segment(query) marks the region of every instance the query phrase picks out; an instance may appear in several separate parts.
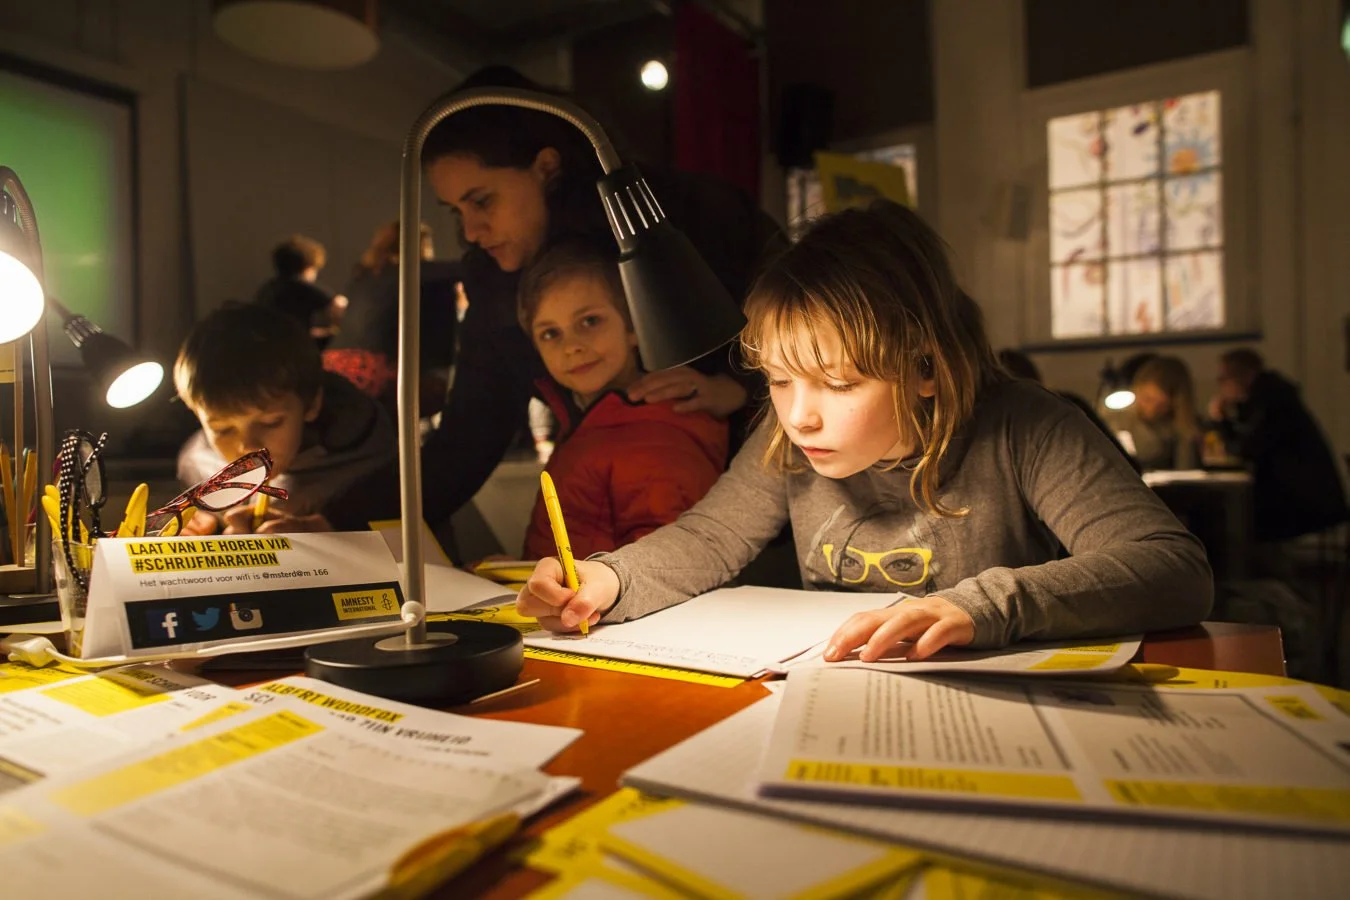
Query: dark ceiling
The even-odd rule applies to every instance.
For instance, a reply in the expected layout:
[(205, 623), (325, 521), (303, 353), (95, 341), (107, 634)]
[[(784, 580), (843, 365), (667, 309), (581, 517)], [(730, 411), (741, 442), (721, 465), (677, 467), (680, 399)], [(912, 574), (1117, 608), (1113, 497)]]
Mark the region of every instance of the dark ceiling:
[(455, 61), (473, 67), (567, 44), (591, 32), (658, 14), (667, 14), (671, 5), (663, 0), (383, 0), (380, 6), (381, 17), (386, 23), (439, 48)]

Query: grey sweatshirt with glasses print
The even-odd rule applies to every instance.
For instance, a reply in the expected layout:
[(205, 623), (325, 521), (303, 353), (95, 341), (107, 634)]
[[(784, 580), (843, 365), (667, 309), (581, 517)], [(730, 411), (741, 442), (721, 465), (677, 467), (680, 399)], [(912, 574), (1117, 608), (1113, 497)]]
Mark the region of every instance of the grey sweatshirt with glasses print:
[(942, 466), (940, 499), (947, 508), (969, 508), (965, 516), (943, 517), (927, 513), (911, 500), (909, 470), (875, 467), (837, 481), (814, 473), (800, 453), (793, 471), (779, 471), (761, 461), (774, 425), (771, 412), (704, 499), (672, 523), (615, 552), (594, 557), (613, 568), (621, 581), (620, 600), (602, 619), (617, 623), (656, 611), (730, 582), (790, 520), (804, 587), (817, 590), (847, 590), (941, 596), (966, 611), (975, 622), (975, 647), (998, 647), (1017, 641), (1118, 635), (1187, 626), (1204, 619), (1213, 601), (1212, 575), (1202, 545), (1178, 521), (1080, 410), (1039, 386), (1021, 381), (998, 383), (983, 391), (971, 419), (960, 429)]

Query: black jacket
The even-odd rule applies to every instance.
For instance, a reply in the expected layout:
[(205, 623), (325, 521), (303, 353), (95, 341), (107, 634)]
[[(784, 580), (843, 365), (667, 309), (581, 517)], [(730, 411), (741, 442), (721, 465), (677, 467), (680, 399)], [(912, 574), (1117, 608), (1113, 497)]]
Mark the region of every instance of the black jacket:
[[(470, 308), (459, 328), (459, 348), (452, 387), (438, 428), (427, 438), (422, 450), (424, 519), (435, 529), (472, 498), (502, 460), (513, 438), (525, 423), (530, 397), (540, 395), (539, 385), (552, 382), (530, 340), (517, 323), (516, 308), (517, 273), (502, 273), (486, 255), (471, 250), (464, 258), (464, 282)], [(742, 302), (763, 260), (786, 244), (780, 229), (747, 195), (709, 176), (644, 169), (649, 184), (670, 221), (687, 236), (737, 302)], [(399, 515), (396, 469), (375, 473), (329, 504), (323, 513), (338, 530), (365, 528), (369, 521)], [(730, 348), (701, 359), (696, 367), (709, 372), (727, 372), (748, 385), (753, 401), (760, 392), (732, 361)]]
[(1331, 449), (1313, 417), (1301, 401), (1297, 386), (1274, 372), (1264, 371), (1255, 379), (1246, 401), (1238, 405), (1236, 414), (1218, 423), (1229, 451), (1252, 466), (1255, 533), (1258, 540), (1282, 540), (1326, 529), (1349, 518), (1345, 494)]

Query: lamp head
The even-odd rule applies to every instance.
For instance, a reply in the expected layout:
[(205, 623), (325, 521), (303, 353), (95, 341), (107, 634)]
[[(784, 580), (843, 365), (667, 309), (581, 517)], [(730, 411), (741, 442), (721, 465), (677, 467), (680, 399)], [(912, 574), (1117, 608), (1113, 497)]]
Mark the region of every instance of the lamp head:
[(122, 341), (107, 333), (83, 316), (71, 314), (53, 300), (65, 317), (64, 331), (80, 352), (86, 369), (91, 373), (100, 392), (109, 406), (120, 409), (136, 405), (151, 396), (163, 381), (163, 365), (139, 354)]
[(44, 308), (44, 292), (38, 276), (34, 269), (30, 242), (19, 223), (17, 202), (6, 192), (0, 189), (0, 343), (7, 343), (18, 339), (31, 332), (40, 319)]
[(735, 338), (747, 321), (717, 277), (685, 236), (671, 225), (636, 166), (625, 165), (607, 174), (598, 182), (598, 189), (619, 248), (619, 267), (644, 368), (653, 371), (684, 365), (719, 348)]
[(1109, 410), (1120, 410), (1130, 407), (1135, 401), (1135, 395), (1126, 377), (1108, 359), (1101, 373), (1101, 384), (1099, 396), (1104, 396), (1103, 403)]

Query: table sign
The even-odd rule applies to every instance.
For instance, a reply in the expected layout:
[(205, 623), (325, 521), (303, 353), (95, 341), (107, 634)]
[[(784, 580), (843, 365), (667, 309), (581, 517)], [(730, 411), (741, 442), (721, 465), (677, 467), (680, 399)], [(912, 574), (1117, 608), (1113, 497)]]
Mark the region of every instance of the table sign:
[(401, 612), (403, 598), (398, 569), (381, 535), (369, 532), (344, 533), (100, 539), (95, 547), (81, 651), (82, 659), (122, 657), (129, 659), (200, 656), (296, 646), (378, 632), (396, 633), (404, 627)]

